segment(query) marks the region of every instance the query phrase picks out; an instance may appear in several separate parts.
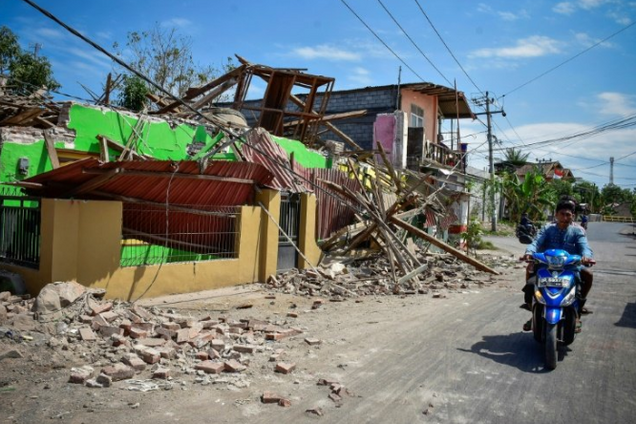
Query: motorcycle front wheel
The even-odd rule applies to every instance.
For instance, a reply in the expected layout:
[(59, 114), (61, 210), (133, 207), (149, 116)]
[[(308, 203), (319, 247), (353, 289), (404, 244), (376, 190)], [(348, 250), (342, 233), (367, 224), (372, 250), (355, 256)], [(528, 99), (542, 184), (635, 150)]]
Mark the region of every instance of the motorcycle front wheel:
[(554, 370), (557, 366), (557, 324), (551, 324), (546, 322), (545, 325), (545, 364), (548, 369)]

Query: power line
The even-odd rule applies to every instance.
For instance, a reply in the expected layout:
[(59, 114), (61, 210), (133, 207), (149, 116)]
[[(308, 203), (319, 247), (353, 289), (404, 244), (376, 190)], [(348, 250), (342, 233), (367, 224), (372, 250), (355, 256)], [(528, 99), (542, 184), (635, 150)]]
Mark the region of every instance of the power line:
[(517, 87), (502, 95), (502, 98), (524, 87), (559, 68), (591, 50), (596, 47), (624, 31), (635, 25), (636, 25), (636, 21), (635, 21), (619, 30), (609, 36), (571, 57), (535, 77)]
[[(340, 0), (351, 12), (378, 40), (405, 66), (416, 76), (422, 81), (426, 81), (410, 66), (383, 40), (347, 3), (345, 0)], [(25, 0), (23, 1), (29, 1)]]
[(454, 85), (450, 81), (436, 66), (427, 56), (415, 42), (401, 25), (391, 13), (384, 4), (381, 0), (377, 0), (382, 7), (404, 34), (411, 42), (414, 46), (420, 53), (428, 62), (442, 77), (450, 86)]
[(415, 2), (426, 19), (432, 28), (435, 32), (442, 43), (445, 47), (456, 63), (460, 68), (464, 74), (477, 90), (483, 95), (485, 94), (483, 92), (468, 74), (446, 43), (443, 38), (430, 19), (420, 4), (418, 0), (415, 0)]

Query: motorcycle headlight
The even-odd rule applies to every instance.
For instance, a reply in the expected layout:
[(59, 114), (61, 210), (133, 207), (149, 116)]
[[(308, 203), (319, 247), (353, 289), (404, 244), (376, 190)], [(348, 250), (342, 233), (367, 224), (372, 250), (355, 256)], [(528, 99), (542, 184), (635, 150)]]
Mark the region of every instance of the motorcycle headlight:
[(541, 293), (538, 289), (536, 292), (535, 290), (535, 297), (538, 302), (545, 305), (546, 303), (546, 302)]
[(566, 258), (565, 256), (550, 256), (546, 255), (546, 259), (548, 263), (548, 268), (551, 270), (555, 270), (562, 269), (564, 265)]
[(576, 290), (572, 289), (561, 302), (560, 306), (565, 307), (570, 305), (574, 302), (575, 298)]

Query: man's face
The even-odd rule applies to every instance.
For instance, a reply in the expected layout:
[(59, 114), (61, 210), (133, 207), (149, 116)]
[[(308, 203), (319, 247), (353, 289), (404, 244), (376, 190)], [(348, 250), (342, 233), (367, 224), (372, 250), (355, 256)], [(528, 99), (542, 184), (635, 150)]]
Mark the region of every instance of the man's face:
[(561, 228), (565, 228), (571, 224), (573, 220), (574, 215), (571, 210), (564, 209), (560, 209), (556, 214), (557, 225)]

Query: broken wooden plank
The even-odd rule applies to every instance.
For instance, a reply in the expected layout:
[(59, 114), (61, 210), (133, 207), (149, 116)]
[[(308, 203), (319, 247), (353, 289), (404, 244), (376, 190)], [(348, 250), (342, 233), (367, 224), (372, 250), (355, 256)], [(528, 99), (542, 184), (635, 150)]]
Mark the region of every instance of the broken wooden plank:
[[(108, 147), (119, 152), (123, 152), (125, 148), (123, 145), (102, 135), (98, 135), (97, 137), (99, 141), (103, 140), (105, 141)], [(134, 151), (131, 151), (133, 160), (134, 159), (138, 159), (145, 160), (149, 158), (148, 156), (140, 154)]]
[[(356, 150), (364, 150), (347, 135), (336, 127), (336, 126), (329, 122), (319, 122), (328, 128), (335, 134)], [(290, 95), (290, 100), (298, 106), (304, 109), (307, 105), (302, 100), (293, 94)], [(313, 113), (317, 113), (316, 112), (312, 110)]]
[(54, 141), (48, 131), (43, 131), (46, 148), (48, 155), (50, 159), (53, 169), (59, 168), (60, 164), (56, 149), (55, 148)]
[(428, 234), (422, 230), (392, 216), (389, 220), (396, 225), (425, 240), (458, 258), (472, 265), (476, 268), (483, 271), (489, 272), (496, 275), (500, 273), (477, 260), (466, 255), (457, 249)]
[(13, 125), (16, 126), (28, 126), (32, 120), (33, 120), (44, 112), (45, 112), (45, 109), (39, 108), (30, 108), (21, 111), (17, 114), (7, 118), (0, 122), (0, 125), (5, 126)]

